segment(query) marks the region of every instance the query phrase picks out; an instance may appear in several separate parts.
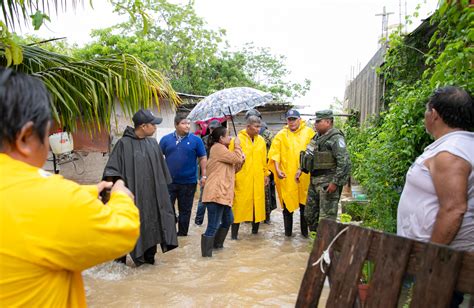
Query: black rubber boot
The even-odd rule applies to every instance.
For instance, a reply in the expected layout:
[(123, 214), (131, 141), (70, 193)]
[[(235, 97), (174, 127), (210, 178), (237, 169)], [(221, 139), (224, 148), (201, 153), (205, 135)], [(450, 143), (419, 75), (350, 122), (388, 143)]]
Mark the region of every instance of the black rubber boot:
[(120, 257), (114, 260), (114, 262), (119, 263), (126, 264), (126, 255), (121, 257)]
[(149, 264), (154, 265), (155, 261), (155, 255), (157, 251), (157, 247), (155, 246), (152, 247), (148, 249), (144, 252), (144, 259), (145, 263)]
[(285, 208), (283, 212), (285, 235), (285, 236), (290, 237), (292, 236), (293, 220), (293, 213), (291, 213)]
[(219, 228), (216, 233), (214, 239), (214, 248), (216, 249), (223, 248), (223, 244), (225, 240), (229, 230), (229, 228)]
[(305, 207), (304, 205), (300, 205), (300, 221), (301, 233), (303, 237), (307, 238), (308, 236), (308, 226), (306, 220), (304, 216), (304, 211)]
[(214, 237), (209, 237), (202, 234), (201, 237), (201, 245), (202, 257), (212, 257), (212, 252), (214, 241)]
[(259, 226), (260, 223), (258, 222), (259, 223), (252, 222), (252, 234), (258, 234)]
[(270, 224), (270, 216), (271, 212), (267, 212), (266, 215), (266, 217), (264, 221), (265, 224)]
[(238, 234), (239, 229), (240, 225), (239, 223), (233, 223), (231, 226), (231, 239), (233, 240), (237, 240)]

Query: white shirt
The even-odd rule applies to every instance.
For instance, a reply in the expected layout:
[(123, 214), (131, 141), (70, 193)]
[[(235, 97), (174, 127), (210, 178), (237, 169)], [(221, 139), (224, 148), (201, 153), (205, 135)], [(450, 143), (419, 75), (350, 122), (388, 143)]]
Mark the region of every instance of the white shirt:
[(426, 242), (430, 240), (439, 207), (439, 201), (436, 193), (431, 175), (428, 169), (424, 164), (425, 161), (441, 152), (448, 152), (465, 160), (471, 164), (471, 172), (468, 179), (468, 188), (467, 197), (468, 207), (464, 217), (459, 231), (450, 245), (454, 248), (474, 251), (474, 133), (463, 131), (456, 131), (443, 136), (425, 148), (425, 151), (416, 160), (407, 172), (406, 181), (398, 206), (397, 225), (397, 234), (406, 237)]

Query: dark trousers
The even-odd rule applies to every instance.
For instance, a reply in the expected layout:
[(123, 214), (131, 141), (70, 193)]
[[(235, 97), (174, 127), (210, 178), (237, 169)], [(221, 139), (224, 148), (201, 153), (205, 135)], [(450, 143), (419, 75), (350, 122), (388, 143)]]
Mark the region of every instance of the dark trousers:
[(216, 233), (219, 228), (229, 228), (233, 222), (233, 215), (231, 207), (224, 205), (212, 202), (206, 203), (203, 204), (206, 206), (208, 213), (208, 223), (206, 231), (204, 235), (208, 237), (213, 237)]
[[(177, 236), (187, 236), (188, 232), (194, 196), (196, 189), (196, 183), (191, 184), (169, 184), (168, 187), (170, 197), (174, 212), (175, 210), (174, 204), (177, 199), (178, 203), (178, 231)], [(176, 217), (176, 211), (175, 214)]]
[(195, 223), (198, 225), (202, 225), (204, 218), (206, 209), (206, 205), (203, 203), (202, 202), (203, 187), (201, 187), (200, 191), (200, 195), (196, 212)]

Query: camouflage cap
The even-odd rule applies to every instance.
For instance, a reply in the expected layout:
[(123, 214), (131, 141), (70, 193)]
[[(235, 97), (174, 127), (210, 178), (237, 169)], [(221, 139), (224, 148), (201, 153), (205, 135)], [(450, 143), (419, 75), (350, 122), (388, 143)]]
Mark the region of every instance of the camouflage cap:
[(325, 119), (332, 119), (334, 117), (333, 112), (332, 110), (320, 110), (322, 111), (318, 111), (314, 114), (316, 115), (316, 120)]

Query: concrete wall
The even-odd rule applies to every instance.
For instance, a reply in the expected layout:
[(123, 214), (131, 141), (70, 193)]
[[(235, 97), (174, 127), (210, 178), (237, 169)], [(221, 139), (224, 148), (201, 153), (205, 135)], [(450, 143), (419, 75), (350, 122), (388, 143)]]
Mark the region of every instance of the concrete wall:
[(372, 115), (378, 115), (382, 108), (383, 86), (383, 81), (375, 70), (382, 65), (384, 56), (386, 51), (384, 47), (381, 47), (364, 68), (346, 88), (345, 92), (344, 107), (345, 110), (356, 110), (360, 112), (360, 120), (361, 124)]

